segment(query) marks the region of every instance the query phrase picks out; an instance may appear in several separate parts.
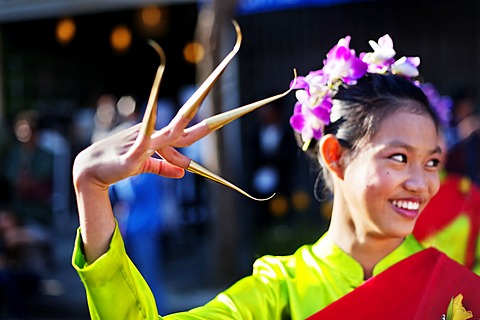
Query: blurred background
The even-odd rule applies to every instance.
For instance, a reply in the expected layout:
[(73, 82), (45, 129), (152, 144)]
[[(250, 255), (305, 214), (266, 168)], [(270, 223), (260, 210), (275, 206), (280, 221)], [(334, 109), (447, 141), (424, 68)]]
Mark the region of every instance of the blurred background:
[[(389, 33), (398, 56), (421, 56), (421, 77), (435, 85), (442, 94), (470, 101), (467, 106), (458, 107), (457, 124), (479, 111), (477, 103), (480, 92), (480, 5), (479, 1), (293, 0), (197, 0), (0, 0), (0, 319), (87, 319), (88, 315), (84, 289), (70, 262), (78, 221), (71, 179), (71, 166), (76, 155), (88, 145), (141, 119), (159, 62), (158, 57), (146, 41), (153, 39), (165, 50), (167, 62), (159, 93), (158, 128), (165, 124), (233, 47), (235, 34), (231, 19), (237, 20), (244, 34), (241, 49), (211, 92), (193, 123), (214, 114), (283, 92), (288, 88), (295, 68), (300, 76), (320, 68), (326, 54), (343, 36), (352, 35), (351, 47), (359, 52), (372, 50), (367, 43)], [(112, 203), (129, 251), (152, 262), (144, 272), (156, 295), (162, 313), (188, 309), (206, 302), (237, 279), (250, 273), (253, 259), (265, 254), (290, 254), (301, 244), (314, 242), (328, 227), (329, 199), (315, 194), (317, 170), (297, 146), (288, 122), (296, 98), (292, 94), (240, 119), (181, 151), (256, 197), (276, 196), (268, 202), (255, 202), (225, 187), (189, 174), (177, 182), (146, 176), (117, 184), (111, 189)], [(461, 125), (449, 141), (451, 147), (479, 130), (478, 118)], [(477, 153), (463, 156), (477, 170), (480, 162)], [(472, 170), (472, 177), (478, 181), (478, 171)], [(149, 239), (141, 238), (147, 227)], [(137, 215), (137, 210), (150, 213)]]

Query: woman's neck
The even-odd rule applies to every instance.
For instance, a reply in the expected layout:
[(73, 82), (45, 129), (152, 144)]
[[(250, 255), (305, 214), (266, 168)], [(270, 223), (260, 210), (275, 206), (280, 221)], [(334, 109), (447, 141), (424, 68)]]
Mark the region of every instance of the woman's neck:
[(357, 228), (349, 215), (333, 212), (331, 222), (328, 233), (330, 238), (345, 252), (354, 258), (363, 268), (365, 280), (373, 276), (373, 270), (377, 263), (403, 243), (404, 238), (383, 237)]

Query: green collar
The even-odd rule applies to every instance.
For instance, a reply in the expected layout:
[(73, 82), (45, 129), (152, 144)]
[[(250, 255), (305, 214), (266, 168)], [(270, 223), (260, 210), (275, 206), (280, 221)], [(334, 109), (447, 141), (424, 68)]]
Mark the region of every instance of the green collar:
[[(316, 257), (336, 271), (342, 274), (351, 281), (353, 286), (357, 286), (364, 282), (363, 268), (355, 259), (345, 252), (328, 237), (328, 231), (314, 244), (312, 249)], [(424, 248), (412, 235), (408, 235), (402, 243), (402, 244), (376, 264), (373, 270), (373, 274), (374, 276), (382, 272), (398, 262), (410, 256), (411, 255), (424, 249)]]

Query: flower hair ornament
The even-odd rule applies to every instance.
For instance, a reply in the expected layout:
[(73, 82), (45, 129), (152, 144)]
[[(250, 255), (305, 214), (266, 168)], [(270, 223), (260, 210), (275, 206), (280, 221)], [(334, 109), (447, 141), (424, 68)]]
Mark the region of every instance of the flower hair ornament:
[(428, 99), (432, 107), (436, 112), (439, 118), (441, 126), (444, 128), (448, 128), (450, 124), (451, 116), (451, 112), (453, 105), (452, 99), (448, 96), (442, 96), (435, 87), (432, 83), (425, 83), (420, 85), (420, 87)]
[(301, 137), (303, 143), (302, 150), (307, 151), (312, 139), (319, 140), (324, 133), (324, 127), (335, 121), (332, 111), (332, 100), (341, 86), (351, 86), (356, 84), (358, 80), (368, 73), (389, 74), (401, 76), (413, 81), (419, 74), (418, 67), (420, 63), (420, 57), (403, 57), (395, 61), (394, 57), (396, 53), (393, 47), (393, 41), (387, 33), (376, 42), (371, 40), (369, 43), (374, 52), (362, 52), (358, 57), (354, 49), (350, 48), (350, 36), (340, 39), (337, 44), (329, 51), (324, 61), (322, 69), (309, 72), (307, 76), (299, 76), (293, 86), (296, 91), (297, 101), (295, 105), (293, 114), (290, 119), (290, 123), (293, 128)]

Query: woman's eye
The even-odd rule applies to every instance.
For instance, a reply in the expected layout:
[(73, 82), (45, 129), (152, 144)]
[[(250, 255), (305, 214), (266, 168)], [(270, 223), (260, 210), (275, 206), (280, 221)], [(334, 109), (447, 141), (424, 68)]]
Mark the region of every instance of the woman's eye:
[(407, 162), (407, 158), (406, 155), (402, 154), (395, 154), (389, 157), (392, 158), (390, 159), (400, 162), (405, 163)]
[(440, 162), (440, 160), (438, 159), (432, 159), (428, 161), (426, 165), (428, 167), (433, 167), (435, 168), (439, 166)]

